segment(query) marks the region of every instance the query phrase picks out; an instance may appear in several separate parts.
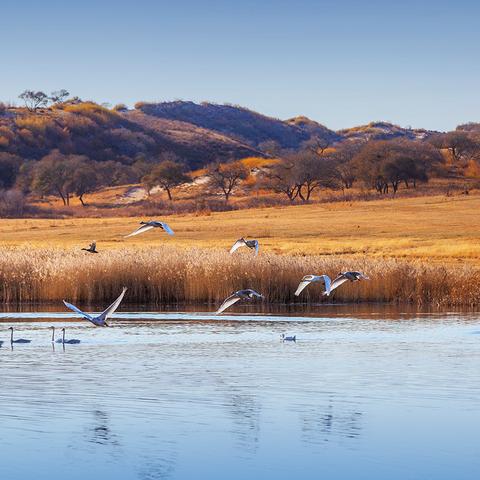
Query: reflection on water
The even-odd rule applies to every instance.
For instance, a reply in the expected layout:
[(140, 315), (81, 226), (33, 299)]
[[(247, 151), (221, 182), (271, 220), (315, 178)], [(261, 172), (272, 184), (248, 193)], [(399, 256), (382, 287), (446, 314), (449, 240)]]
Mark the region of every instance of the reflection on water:
[[(480, 352), (478, 315), (435, 312), (382, 311), (375, 306), (354, 315), (346, 309), (317, 313), (271, 312), (267, 315), (227, 315), (219, 319), (208, 314), (123, 312), (112, 321), (113, 328), (97, 329), (65, 313), (0, 313), (0, 339), (6, 342), (0, 350), (0, 478), (17, 480), (106, 478), (147, 480), (203, 478), (214, 479), (274, 478), (331, 479), (477, 479), (480, 466), (478, 442), (480, 395)], [(51, 345), (50, 324), (67, 325), (69, 335), (82, 340), (80, 345)], [(20, 336), (32, 339), (32, 344), (10, 347), (7, 327), (13, 325)], [(297, 344), (280, 343), (281, 332), (297, 335)]]

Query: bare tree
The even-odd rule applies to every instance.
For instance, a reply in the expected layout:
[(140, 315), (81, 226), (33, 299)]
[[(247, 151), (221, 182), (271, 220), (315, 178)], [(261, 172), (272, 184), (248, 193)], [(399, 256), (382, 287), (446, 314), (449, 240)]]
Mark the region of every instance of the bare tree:
[(32, 112), (35, 112), (39, 108), (47, 106), (49, 101), (49, 97), (45, 93), (41, 91), (26, 90), (20, 94), (19, 98), (23, 100), (27, 109)]
[(209, 167), (208, 170), (209, 184), (215, 188), (220, 189), (225, 197), (225, 202), (228, 202), (230, 196), (234, 188), (239, 185), (241, 181), (247, 179), (250, 172), (240, 161), (236, 161), (224, 164), (215, 164)]
[(338, 185), (334, 166), (330, 159), (319, 157), (315, 152), (309, 151), (303, 151), (289, 157), (290, 164), (293, 165), (293, 173), (297, 188), (298, 197), (304, 202), (309, 201), (313, 192), (321, 188), (336, 188)]
[(473, 140), (467, 132), (459, 131), (454, 131), (434, 136), (431, 140), (432, 144), (441, 149), (445, 149), (449, 152), (454, 163), (460, 166), (470, 159), (478, 149), (479, 145)]
[(65, 101), (69, 95), (69, 93), (66, 89), (62, 89), (60, 90), (51, 92), (50, 99), (54, 104), (59, 103), (61, 103)]
[(265, 188), (271, 190), (276, 193), (285, 194), (291, 203), (298, 197), (299, 189), (297, 178), (293, 163), (285, 159), (283, 159), (276, 164), (262, 172), (261, 185)]
[(172, 189), (191, 180), (190, 177), (185, 174), (185, 167), (181, 163), (170, 160), (165, 160), (151, 168), (151, 172), (143, 177), (142, 182), (146, 185), (148, 194), (154, 186), (158, 185), (165, 190), (170, 201), (173, 201), (172, 193)]

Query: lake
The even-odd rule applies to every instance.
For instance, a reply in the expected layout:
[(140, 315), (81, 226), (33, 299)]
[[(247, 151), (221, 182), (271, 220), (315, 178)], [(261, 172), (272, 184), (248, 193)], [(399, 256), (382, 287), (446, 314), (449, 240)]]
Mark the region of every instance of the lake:
[[(480, 474), (480, 319), (477, 313), (421, 312), (390, 307), (318, 307), (295, 314), (289, 311), (253, 315), (254, 306), (217, 318), (209, 313), (124, 311), (115, 315), (109, 328), (96, 328), (66, 312), (0, 312), (0, 340), (6, 341), (0, 349), (0, 478), (5, 480), (108, 479), (328, 479), (449, 480), (478, 479)], [(81, 345), (52, 345), (50, 325), (67, 326), (67, 338), (80, 338)], [(10, 346), (7, 328), (14, 325), (16, 337), (31, 338), (32, 344)], [(279, 338), (281, 333), (296, 334), (297, 343), (282, 343)]]

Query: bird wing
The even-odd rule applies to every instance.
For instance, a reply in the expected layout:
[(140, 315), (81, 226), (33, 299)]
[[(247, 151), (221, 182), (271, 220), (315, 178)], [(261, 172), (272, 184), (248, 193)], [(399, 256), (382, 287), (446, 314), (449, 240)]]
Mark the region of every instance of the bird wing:
[(237, 240), (231, 248), (229, 253), (231, 254), (237, 250), (241, 247), (245, 245), (245, 243), (243, 240), (239, 239), (240, 240)]
[(174, 232), (167, 223), (162, 222), (161, 224), (166, 233), (173, 236), (174, 234)]
[[(330, 291), (332, 291), (340, 286), (344, 283), (348, 281), (348, 279), (342, 275), (340, 275), (336, 277), (331, 284)], [(326, 293), (327, 292), (323, 293), (326, 294)]]
[(255, 246), (255, 254), (257, 257), (259, 250), (259, 243), (260, 242), (256, 241)]
[(96, 242), (92, 242), (90, 245), (90, 248), (93, 250), (97, 249), (96, 248)]
[(137, 235), (146, 231), (155, 228), (151, 225), (142, 225), (133, 232), (128, 235), (127, 234), (124, 238), (130, 237), (136, 235)]
[(123, 287), (122, 293), (119, 296), (112, 304), (97, 317), (97, 319), (101, 321), (102, 320), (104, 321), (108, 319), (115, 311), (117, 309), (123, 298), (127, 289), (126, 287)]
[(79, 314), (85, 318), (90, 321), (93, 321), (93, 317), (90, 315), (82, 311), (75, 306), (63, 300), (63, 302), (67, 308)]
[(216, 312), (217, 315), (221, 313), (241, 299), (241, 298), (234, 294), (226, 298), (222, 304)]
[(321, 275), (322, 278), (325, 286), (325, 290), (324, 294), (329, 295), (331, 291), (331, 285), (332, 283), (330, 277), (327, 275)]
[(299, 296), (302, 291), (311, 283), (311, 280), (303, 280), (305, 281), (301, 281), (298, 286), (296, 291), (295, 292), (295, 296)]

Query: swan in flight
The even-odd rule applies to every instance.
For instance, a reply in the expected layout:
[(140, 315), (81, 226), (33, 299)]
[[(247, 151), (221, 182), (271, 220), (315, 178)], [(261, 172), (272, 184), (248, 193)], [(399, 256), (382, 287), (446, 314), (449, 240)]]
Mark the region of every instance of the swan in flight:
[(167, 223), (158, 221), (151, 220), (153, 221), (144, 222), (144, 221), (140, 222), (141, 226), (138, 228), (133, 232), (128, 235), (125, 236), (125, 238), (140, 234), (151, 229), (155, 228), (159, 228), (163, 230), (170, 235), (174, 235), (174, 233)]
[(91, 244), (90, 242), (89, 248), (83, 248), (80, 250), (88, 251), (86, 252), (93, 253), (98, 253), (98, 251), (96, 249), (96, 242), (92, 242)]
[(258, 254), (259, 248), (259, 242), (256, 240), (246, 240), (246, 239), (242, 237), (234, 243), (234, 244), (231, 248), (229, 253), (231, 254), (233, 253), (240, 248), (244, 246), (248, 247), (250, 249), (254, 249), (255, 251), (255, 256), (259, 255)]
[(325, 289), (324, 294), (328, 296), (331, 290), (331, 278), (327, 275), (319, 275), (321, 276), (313, 275), (305, 275), (302, 279), (297, 288), (295, 292), (295, 296), (299, 296), (302, 291), (311, 283), (318, 282), (323, 282)]
[(14, 340), (13, 333), (13, 327), (9, 327), (9, 329), (11, 332), (11, 336), (10, 343), (13, 344), (26, 344), (31, 343), (31, 340), (21, 338), (19, 339)]
[[(369, 280), (369, 277), (361, 272), (355, 271), (349, 271), (347, 272), (340, 272), (336, 278), (335, 278), (331, 284), (330, 292), (337, 288), (344, 283), (348, 281), (353, 282), (364, 280)], [(324, 291), (324, 296), (326, 293)]]
[(63, 300), (66, 307), (79, 314), (92, 323), (96, 326), (109, 326), (105, 321), (113, 314), (120, 304), (124, 296), (127, 289), (125, 286), (119, 296), (111, 305), (98, 316), (93, 316), (89, 314), (82, 311), (75, 306)]
[(296, 335), (292, 336), (287, 336), (283, 333), (282, 332), (281, 337), (282, 341), (285, 342), (296, 342)]
[(216, 312), (216, 315), (218, 315), (241, 299), (250, 301), (256, 298), (263, 298), (263, 295), (259, 294), (259, 293), (252, 289), (243, 289), (245, 290), (240, 290), (227, 297), (219, 308)]

